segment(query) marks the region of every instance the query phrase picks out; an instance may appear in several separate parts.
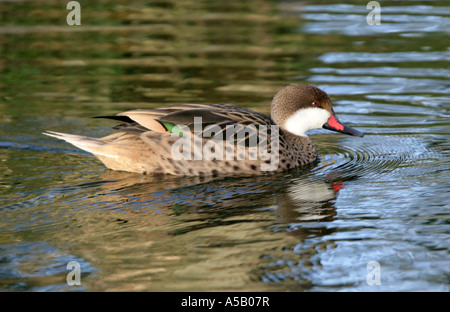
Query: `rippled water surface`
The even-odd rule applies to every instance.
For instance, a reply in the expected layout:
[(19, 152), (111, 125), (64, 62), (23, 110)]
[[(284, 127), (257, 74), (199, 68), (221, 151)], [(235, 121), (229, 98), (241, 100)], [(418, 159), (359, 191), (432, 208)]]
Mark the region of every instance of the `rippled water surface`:
[[(449, 60), (450, 5), (447, 1), (381, 1), (381, 25), (367, 25), (367, 2), (298, 1), (98, 1), (81, 3), (81, 26), (67, 26), (65, 2), (40, 0), (2, 3), (0, 29), (1, 58), (0, 137), (0, 290), (31, 291), (438, 291), (450, 291), (449, 222), (450, 211), (449, 144), (450, 75)], [(366, 133), (362, 139), (319, 130), (309, 132), (321, 156), (315, 165), (271, 176), (203, 179), (166, 176), (145, 176), (107, 170), (95, 158), (66, 143), (41, 135), (42, 131), (51, 130), (99, 137), (110, 133), (114, 122), (89, 118), (135, 108), (150, 108), (179, 103), (235, 103), (268, 114), (272, 96), (282, 87), (293, 82), (315, 84), (331, 95), (336, 113), (342, 121)], [(80, 263), (81, 285), (70, 286), (66, 281), (71, 260)], [(377, 272), (366, 266), (373, 260), (380, 264)], [(370, 279), (380, 272), (380, 286)]]

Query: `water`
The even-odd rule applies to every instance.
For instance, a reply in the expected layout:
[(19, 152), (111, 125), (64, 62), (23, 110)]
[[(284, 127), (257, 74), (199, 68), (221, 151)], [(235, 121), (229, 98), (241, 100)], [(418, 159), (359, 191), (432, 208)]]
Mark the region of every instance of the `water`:
[[(450, 88), (449, 43), (450, 6), (446, 1), (382, 1), (381, 26), (368, 26), (366, 3), (353, 1), (349, 3), (261, 1), (107, 1), (82, 4), (82, 26), (67, 26), (65, 6), (58, 1), (27, 1), (2, 3), (0, 31), (2, 76), (0, 107), (0, 289), (18, 291), (417, 291), (449, 291), (450, 178), (449, 131)], [(271, 97), (283, 86), (293, 82), (314, 84), (331, 94), (339, 120), (365, 132), (363, 139), (317, 130), (309, 133), (321, 156), (318, 164), (269, 177), (220, 178), (216, 179), (150, 176), (108, 171), (93, 157), (65, 143), (42, 135), (45, 129), (100, 137), (109, 133), (114, 122), (89, 118), (135, 108), (149, 108), (178, 103), (236, 103), (268, 114)], [(81, 267), (80, 285), (70, 286), (66, 281), (69, 261), (77, 261)], [(369, 285), (367, 263), (378, 261), (381, 285)]]

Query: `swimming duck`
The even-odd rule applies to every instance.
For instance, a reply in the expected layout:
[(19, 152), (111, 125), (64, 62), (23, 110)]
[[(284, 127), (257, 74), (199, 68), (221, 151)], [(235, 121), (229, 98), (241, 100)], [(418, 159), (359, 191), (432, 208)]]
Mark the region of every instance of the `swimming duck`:
[(123, 112), (113, 116), (101, 116), (97, 117), (117, 120), (121, 123), (113, 128), (119, 131), (102, 138), (94, 138), (50, 131), (44, 132), (45, 135), (61, 139), (94, 155), (109, 169), (146, 174), (166, 174), (196, 176), (239, 175), (250, 175), (281, 171), (312, 163), (319, 157), (313, 144), (306, 134), (309, 130), (322, 128), (355, 136), (363, 137), (363, 133), (341, 123), (336, 117), (328, 94), (315, 86), (300, 84), (291, 84), (280, 90), (274, 97), (271, 104), (271, 117), (240, 106), (229, 104), (185, 104), (168, 106), (154, 109), (139, 109)]

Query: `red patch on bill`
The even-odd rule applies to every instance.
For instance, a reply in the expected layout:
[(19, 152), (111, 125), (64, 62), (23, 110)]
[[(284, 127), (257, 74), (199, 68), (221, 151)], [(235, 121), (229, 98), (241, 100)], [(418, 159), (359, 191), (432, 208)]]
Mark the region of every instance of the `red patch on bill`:
[(344, 128), (344, 126), (337, 121), (335, 117), (335, 116), (332, 115), (329, 120), (328, 123), (330, 126), (338, 130), (343, 130)]

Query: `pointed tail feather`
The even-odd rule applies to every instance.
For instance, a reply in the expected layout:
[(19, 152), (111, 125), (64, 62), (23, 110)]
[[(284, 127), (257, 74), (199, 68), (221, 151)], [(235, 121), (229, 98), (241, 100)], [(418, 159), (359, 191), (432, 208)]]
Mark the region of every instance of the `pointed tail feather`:
[(118, 156), (102, 153), (101, 149), (106, 143), (99, 139), (83, 136), (63, 133), (51, 131), (47, 131), (42, 134), (52, 137), (63, 140), (85, 151), (89, 152), (93, 154), (116, 158)]

